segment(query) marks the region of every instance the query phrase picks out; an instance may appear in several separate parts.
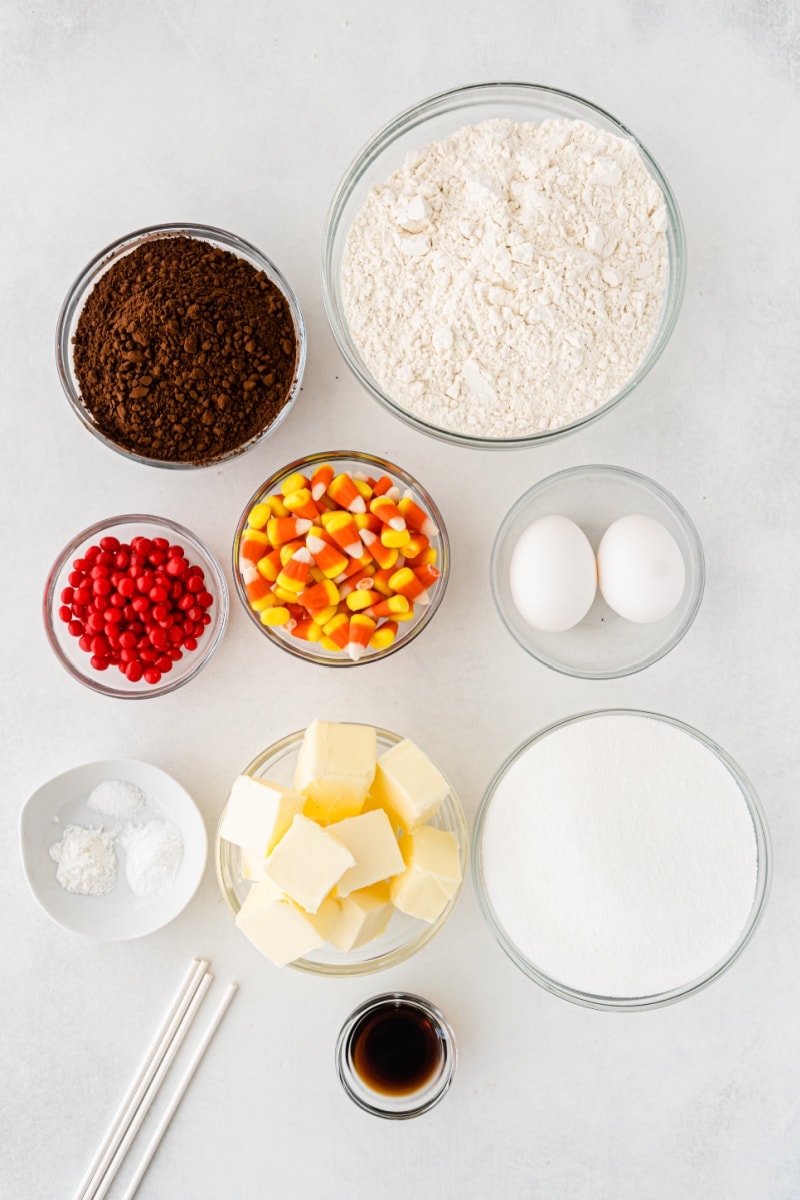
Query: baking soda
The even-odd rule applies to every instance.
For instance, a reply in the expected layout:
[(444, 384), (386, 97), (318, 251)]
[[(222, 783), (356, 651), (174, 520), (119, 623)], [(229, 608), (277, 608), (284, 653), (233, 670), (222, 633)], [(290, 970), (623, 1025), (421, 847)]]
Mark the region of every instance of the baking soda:
[(710, 748), (683, 729), (647, 715), (598, 714), (558, 727), (522, 751), (499, 783), (486, 814), (482, 846), (483, 877), (489, 901), (507, 936), (536, 968), (559, 983), (600, 997), (647, 997), (678, 988), (702, 976), (729, 954), (749, 919), (757, 882), (757, 850), (753, 820), (737, 781)]

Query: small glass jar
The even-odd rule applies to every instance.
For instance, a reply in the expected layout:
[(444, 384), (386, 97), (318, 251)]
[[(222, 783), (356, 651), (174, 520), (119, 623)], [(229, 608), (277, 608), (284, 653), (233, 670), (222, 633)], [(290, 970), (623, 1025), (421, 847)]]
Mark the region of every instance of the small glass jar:
[(402, 1120), (422, 1115), (439, 1103), (451, 1085), (457, 1061), (457, 1047), (454, 1031), (442, 1012), (428, 1000), (410, 993), (392, 992), (375, 996), (359, 1005), (349, 1016), (341, 1029), (336, 1046), (336, 1065), (339, 1078), (346, 1093), (358, 1106), (375, 1116)]

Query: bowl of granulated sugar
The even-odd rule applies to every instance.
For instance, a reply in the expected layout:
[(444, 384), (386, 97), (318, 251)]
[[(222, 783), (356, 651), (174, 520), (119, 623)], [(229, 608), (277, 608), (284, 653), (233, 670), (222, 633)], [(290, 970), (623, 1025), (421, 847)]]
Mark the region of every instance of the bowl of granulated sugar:
[(322, 294), (333, 334), (348, 365), (369, 393), (400, 420), (431, 436), (474, 448), (525, 447), (573, 431), (607, 413), (643, 381), (668, 343), (679, 312), (685, 286), (685, 241), (677, 204), (665, 176), (646, 148), (623, 124), (593, 104), (556, 89), (524, 83), (485, 83), (444, 92), (408, 109), (377, 132), (356, 156), (332, 199), (323, 239)]
[(736, 763), (710, 738), (674, 718), (632, 709), (588, 712), (551, 725), (521, 745), (501, 766), (482, 799), (473, 840), (473, 877), (483, 915), (504, 952), (529, 977), (557, 996), (589, 1007), (626, 1011), (659, 1007), (688, 997), (717, 979), (737, 960), (758, 926), (768, 897), (771, 872), (770, 840), (765, 816), (751, 784)]

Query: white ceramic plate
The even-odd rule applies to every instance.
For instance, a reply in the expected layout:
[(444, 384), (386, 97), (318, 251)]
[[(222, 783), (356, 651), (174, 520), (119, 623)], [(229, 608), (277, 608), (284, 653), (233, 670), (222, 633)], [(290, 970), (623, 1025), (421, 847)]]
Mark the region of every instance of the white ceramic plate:
[[(80, 935), (106, 941), (130, 940), (155, 931), (174, 919), (192, 899), (202, 878), (207, 858), (207, 836), (203, 818), (187, 791), (172, 777), (156, 766), (135, 760), (112, 759), (76, 766), (41, 785), (27, 800), (20, 814), (20, 839), (23, 864), (30, 887), (38, 903), (55, 922)], [(125, 876), (125, 850), (117, 849), (118, 871), (116, 886), (104, 896), (81, 896), (66, 891), (56, 880), (57, 864), (50, 858), (49, 847), (60, 840), (67, 825), (74, 824), (113, 831), (115, 822), (88, 807), (87, 799), (96, 785), (107, 780), (124, 780), (139, 787), (152, 802), (153, 815), (173, 822), (181, 832), (184, 844), (183, 858), (172, 886), (163, 894), (148, 898), (134, 896)]]

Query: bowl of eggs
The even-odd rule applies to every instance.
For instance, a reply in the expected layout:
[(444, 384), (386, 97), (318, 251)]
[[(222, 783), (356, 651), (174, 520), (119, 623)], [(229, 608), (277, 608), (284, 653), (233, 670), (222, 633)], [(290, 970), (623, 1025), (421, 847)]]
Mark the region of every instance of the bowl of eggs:
[(495, 604), (506, 627), (518, 643), (541, 663), (564, 674), (591, 679), (619, 678), (647, 668), (674, 648), (687, 632), (697, 614), (704, 590), (705, 570), (702, 545), (690, 516), (673, 496), (652, 479), (618, 466), (591, 465), (572, 468), (549, 476), (529, 489), (508, 512), (496, 535), (491, 558), (491, 583)]

